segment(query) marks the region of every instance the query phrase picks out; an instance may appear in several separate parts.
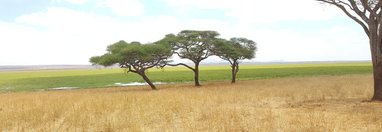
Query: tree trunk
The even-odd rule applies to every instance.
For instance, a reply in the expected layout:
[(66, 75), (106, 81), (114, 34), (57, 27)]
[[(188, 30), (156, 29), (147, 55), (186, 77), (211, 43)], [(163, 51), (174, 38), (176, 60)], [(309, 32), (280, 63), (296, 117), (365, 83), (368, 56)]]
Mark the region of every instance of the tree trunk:
[(231, 83), (235, 83), (236, 81), (236, 74), (235, 73), (236, 69), (236, 65), (235, 64), (231, 64), (233, 65), (232, 66), (231, 65), (232, 69), (231, 73), (232, 71), (231, 75), (232, 73), (232, 78)]
[[(375, 101), (382, 101), (382, 65), (381, 61), (375, 66), (374, 65), (373, 71), (374, 69), (373, 73), (374, 79), (374, 94), (372, 100)], [(382, 59), (381, 57), (380, 59)]]
[(372, 100), (373, 101), (382, 101), (382, 54), (381, 50), (382, 42), (380, 36), (375, 33), (371, 33), (373, 34), (370, 37), (370, 46), (372, 59), (373, 67), (374, 86), (374, 94)]
[(373, 101), (382, 101), (382, 58), (381, 47), (380, 49), (379, 45), (373, 45), (372, 48), (372, 56), (373, 68), (374, 86), (374, 94), (372, 100)]
[(236, 76), (239, 69), (239, 66), (237, 65), (239, 65), (237, 61), (238, 60), (234, 60), (231, 66), (232, 70), (231, 69), (232, 78), (231, 83), (236, 83)]
[(197, 62), (195, 63), (194, 76), (195, 86), (201, 86), (199, 80), (199, 63), (201, 62)]
[(155, 86), (145, 74), (143, 71), (141, 74), (140, 72), (140, 74), (145, 81), (145, 82), (149, 84), (149, 85), (152, 89), (153, 90), (157, 90), (156, 86)]

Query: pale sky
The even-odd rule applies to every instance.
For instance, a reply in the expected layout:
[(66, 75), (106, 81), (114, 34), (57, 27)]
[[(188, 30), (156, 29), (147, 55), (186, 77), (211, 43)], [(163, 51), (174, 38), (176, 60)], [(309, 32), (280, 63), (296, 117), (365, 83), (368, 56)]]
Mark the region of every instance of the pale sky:
[[(88, 60), (91, 56), (104, 54), (107, 46), (120, 40), (131, 41), (139, 41), (143, 43), (152, 42), (160, 39), (169, 33), (177, 33), (183, 29), (202, 30), (214, 30), (219, 32), (222, 38), (243, 37), (253, 40), (258, 44), (256, 59), (250, 60), (255, 62), (264, 61), (305, 61), (370, 60), (370, 54), (368, 40), (361, 27), (344, 15), (341, 11), (334, 7), (320, 4), (314, 0), (293, 0), (289, 1), (283, 0), (0, 0), (0, 65), (35, 65), (58, 64), (89, 64)], [(210, 59), (209, 61), (216, 61), (216, 59)]]

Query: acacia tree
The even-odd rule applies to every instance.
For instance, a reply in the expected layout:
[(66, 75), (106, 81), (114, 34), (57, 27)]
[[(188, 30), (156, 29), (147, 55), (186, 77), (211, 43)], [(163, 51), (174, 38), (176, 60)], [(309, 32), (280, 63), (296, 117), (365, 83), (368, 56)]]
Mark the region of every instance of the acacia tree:
[(371, 55), (373, 67), (374, 85), (374, 94), (371, 100), (378, 101), (382, 101), (382, 26), (382, 10), (381, 8), (382, 0), (315, 0), (317, 1), (325, 3), (336, 6), (340, 9), (349, 17), (361, 26), (368, 37), (371, 51)]
[(107, 53), (101, 56), (94, 56), (90, 58), (90, 62), (94, 65), (110, 66), (115, 64), (119, 64), (120, 68), (125, 68), (127, 72), (135, 73), (139, 75), (144, 79), (146, 83), (148, 83), (153, 90), (157, 90), (155, 86), (146, 75), (146, 70), (155, 67), (162, 67), (166, 64), (168, 59), (171, 55), (171, 49), (165, 45), (159, 44), (143, 44), (136, 42), (127, 43), (124, 41), (120, 41), (107, 47)]
[(200, 85), (199, 76), (199, 68), (200, 62), (206, 59), (213, 54), (210, 50), (213, 44), (216, 40), (216, 38), (219, 34), (218, 32), (214, 31), (205, 31), (187, 30), (183, 30), (176, 35), (170, 34), (160, 41), (161, 42), (170, 44), (173, 48), (173, 53), (177, 55), (181, 58), (183, 59), (187, 59), (191, 60), (194, 64), (194, 67), (188, 65), (183, 63), (173, 64), (168, 64), (166, 65), (173, 66), (177, 66), (181, 65), (186, 67), (193, 71), (194, 72), (194, 76), (195, 86), (202, 86)]
[(239, 71), (239, 61), (242, 60), (247, 59), (251, 59), (255, 57), (255, 52), (257, 49), (256, 44), (254, 41), (244, 38), (232, 38), (228, 41), (223, 39), (221, 39), (215, 43), (213, 49), (214, 55), (216, 55), (225, 60), (229, 62), (231, 66), (231, 72), (232, 76), (231, 83), (235, 83), (236, 81), (236, 76)]

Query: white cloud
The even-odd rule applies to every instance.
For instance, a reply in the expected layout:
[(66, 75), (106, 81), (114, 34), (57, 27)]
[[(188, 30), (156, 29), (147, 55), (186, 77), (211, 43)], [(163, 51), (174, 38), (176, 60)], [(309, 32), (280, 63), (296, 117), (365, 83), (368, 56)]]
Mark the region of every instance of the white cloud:
[(257, 61), (283, 60), (284, 61), (318, 61), (355, 60), (370, 60), (370, 52), (368, 48), (368, 42), (366, 36), (362, 32), (358, 32), (354, 29), (350, 27), (336, 26), (328, 27), (328, 28), (308, 33), (279, 29), (281, 30), (268, 30), (256, 31), (253, 36), (258, 44), (258, 48)]
[(66, 2), (68, 3), (80, 5), (85, 4), (89, 2), (95, 2), (98, 7), (104, 7), (108, 8), (114, 13), (117, 15), (122, 16), (139, 16), (143, 14), (144, 14), (144, 6), (141, 2), (140, 0), (96, 0), (92, 1), (84, 0), (51, 0), (52, 2), (59, 3)]
[(224, 10), (226, 16), (232, 17), (244, 23), (249, 23), (253, 22), (258, 23), (267, 23), (280, 21), (293, 20), (320, 20), (332, 18), (338, 15), (338, 11), (332, 8), (325, 8), (316, 1), (304, 0), (295, 0), (291, 1), (279, 0), (162, 0), (171, 6), (180, 9), (190, 9), (190, 11), (197, 9), (210, 9), (214, 10), (217, 9)]
[(101, 30), (101, 31), (107, 29), (107, 27), (106, 26), (102, 27), (98, 27), (98, 25), (102, 25), (105, 23), (109, 23), (113, 21), (114, 20), (110, 17), (97, 15), (89, 13), (78, 11), (72, 10), (72, 9), (57, 7), (51, 7), (46, 10), (47, 11), (33, 13), (21, 16), (15, 19), (15, 21), (22, 24), (26, 24), (34, 26), (41, 26), (49, 29), (50, 30), (58, 30), (68, 32), (75, 32), (93, 30), (97, 29), (98, 31)]
[(228, 0), (160, 0), (166, 3), (171, 6), (179, 8), (186, 8), (193, 7), (191, 8), (209, 9), (227, 9), (231, 7), (232, 5), (229, 4), (240, 2), (240, 0), (236, 2), (231, 0), (232, 1)]
[(143, 14), (144, 14), (144, 5), (140, 2), (142, 1), (136, 0), (101, 0), (97, 2), (99, 2), (99, 5), (104, 6), (109, 8), (116, 14), (120, 16), (139, 16)]
[(5, 64), (63, 64), (67, 63), (74, 64), (88, 64), (88, 58), (95, 55), (100, 55), (104, 53), (107, 45), (111, 44), (120, 40), (133, 41), (139, 41), (144, 43), (157, 41), (162, 38), (166, 34), (171, 32), (176, 33), (182, 29), (180, 22), (176, 18), (169, 16), (144, 17), (131, 21), (123, 21), (117, 18), (78, 11), (66, 8), (56, 7), (50, 7), (45, 11), (33, 13), (21, 16), (15, 19), (15, 23), (0, 23), (1, 35), (8, 39), (1, 39), (0, 43), (7, 43), (7, 49), (0, 50), (0, 56), (8, 56), (15, 53), (14, 51), (19, 51), (25, 54), (29, 54), (27, 58), (19, 53), (20, 56), (13, 56), (14, 59), (0, 60), (0, 65)]
[[(298, 21), (303, 20), (316, 21), (315, 24), (328, 20), (339, 14), (343, 16), (340, 11), (336, 10), (337, 14), (315, 2), (311, 3), (304, 0), (296, 0), (288, 2), (302, 2), (305, 6), (290, 4), (284, 1), (255, 1), (238, 0), (237, 2), (213, 0), (209, 1), (199, 0), (164, 0), (175, 2), (171, 4), (176, 8), (181, 7), (197, 9), (221, 9), (234, 20), (222, 15), (223, 19), (204, 18), (200, 19), (185, 17), (179, 18), (174, 14), (154, 16), (142, 16), (126, 19), (122, 17), (108, 16), (59, 7), (50, 7), (43, 11), (23, 15), (15, 19), (15, 22), (0, 22), (0, 37), (0, 44), (6, 48), (0, 48), (0, 65), (19, 64), (88, 64), (88, 57), (105, 53), (106, 46), (119, 40), (147, 42), (153, 42), (160, 39), (169, 33), (177, 33), (183, 29), (206, 30), (217, 30), (223, 38), (238, 37), (245, 37), (258, 42), (258, 49), (256, 61), (270, 61), (274, 60), (297, 61), (326, 60), (360, 60), (369, 59), (370, 53), (366, 38), (361, 28), (354, 23), (354, 27), (346, 27), (332, 24), (316, 31), (298, 30), (282, 25), (276, 25), (277, 29), (265, 27), (285, 21)], [(108, 1), (114, 3), (109, 0), (102, 0), (105, 7)], [(215, 57), (205, 61), (216, 61)], [(347, 18), (340, 17), (346, 19), (345, 23), (351, 21)], [(119, 4), (123, 7), (130, 4)], [(274, 11), (267, 8), (275, 8)], [(215, 2), (220, 2), (217, 6)], [(303, 25), (308, 27), (313, 25)]]
[(63, 2), (67, 2), (72, 4), (76, 4), (81, 5), (79, 4), (84, 4), (88, 1), (86, 0), (51, 0), (51, 1), (59, 3)]
[[(322, 5), (316, 1), (304, 0), (295, 0), (291, 1), (279, 0), (192, 0), (162, 0), (175, 9), (187, 9), (191, 12), (198, 9), (222, 10), (225, 15), (234, 19), (231, 23), (222, 20), (213, 22), (202, 20), (203, 22), (194, 25), (194, 28), (208, 28), (216, 30), (220, 32), (224, 38), (233, 37), (246, 37), (255, 40), (258, 44), (259, 49), (255, 60), (264, 61), (278, 60), (293, 61), (328, 60), (359, 60), (370, 59), (367, 39), (361, 29), (354, 27), (344, 27), (340, 25), (336, 26), (331, 25), (321, 30), (309, 32), (307, 28), (305, 32), (286, 27), (282, 23), (287, 21), (294, 22), (308, 21), (317, 23), (334, 20), (332, 18), (344, 18), (343, 23), (350, 22), (339, 9)], [(265, 26), (276, 26), (282, 29), (268, 28)], [(316, 25), (303, 25), (313, 27)]]
[(87, 2), (87, 0), (66, 0), (67, 2), (75, 4), (83, 4)]
[[(14, 54), (9, 51), (22, 51), (29, 57), (27, 58), (14, 56), (18, 62), (9, 62), (8, 64), (63, 64), (67, 63), (76, 64), (86, 64), (90, 56), (101, 54), (107, 45), (123, 38), (125, 29), (123, 25), (109, 17), (96, 15), (90, 13), (80, 12), (65, 8), (50, 7), (47, 11), (34, 13), (16, 18), (16, 23), (9, 24), (5, 23), (0, 24), (1, 29), (7, 39), (0, 40), (1, 43), (7, 43), (8, 47), (13, 48), (7, 52), (2, 52), (0, 56), (8, 54)], [(3, 63), (7, 64), (6, 62), (0, 62), (0, 64)]]
[(45, 52), (53, 51), (52, 45), (47, 44), (51, 38), (48, 33), (40, 32), (33, 28), (17, 24), (10, 23), (4, 22), (0, 22), (0, 31), (1, 29), (0, 35), (3, 37), (0, 41), (5, 46), (0, 49), (0, 56), (2, 56), (0, 59), (0, 65), (13, 64), (38, 64), (42, 62), (38, 62), (42, 60), (49, 61), (43, 58), (55, 57), (54, 56), (50, 56)]

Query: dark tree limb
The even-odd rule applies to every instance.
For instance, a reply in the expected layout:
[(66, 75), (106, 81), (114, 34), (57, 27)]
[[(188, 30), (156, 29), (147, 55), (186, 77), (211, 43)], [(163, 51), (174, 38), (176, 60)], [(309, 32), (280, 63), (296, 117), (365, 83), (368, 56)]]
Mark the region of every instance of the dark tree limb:
[(189, 66), (183, 63), (180, 63), (176, 64), (166, 64), (164, 65), (173, 66), (181, 66), (179, 65), (184, 66), (192, 70), (193, 71), (195, 71), (195, 68)]
[[(334, 5), (341, 9), (345, 14), (360, 25), (361, 25), (361, 26), (366, 34), (370, 39), (370, 33), (369, 29), (367, 25), (367, 22), (366, 24), (356, 17), (351, 14), (342, 4), (341, 6), (341, 3), (346, 5), (349, 6), (350, 9), (356, 12), (357, 12), (358, 7), (354, 7), (342, 1), (338, 1), (340, 2), (333, 0), (317, 0), (317, 1), (326, 3)], [(348, 0), (350, 1), (352, 0)]]

